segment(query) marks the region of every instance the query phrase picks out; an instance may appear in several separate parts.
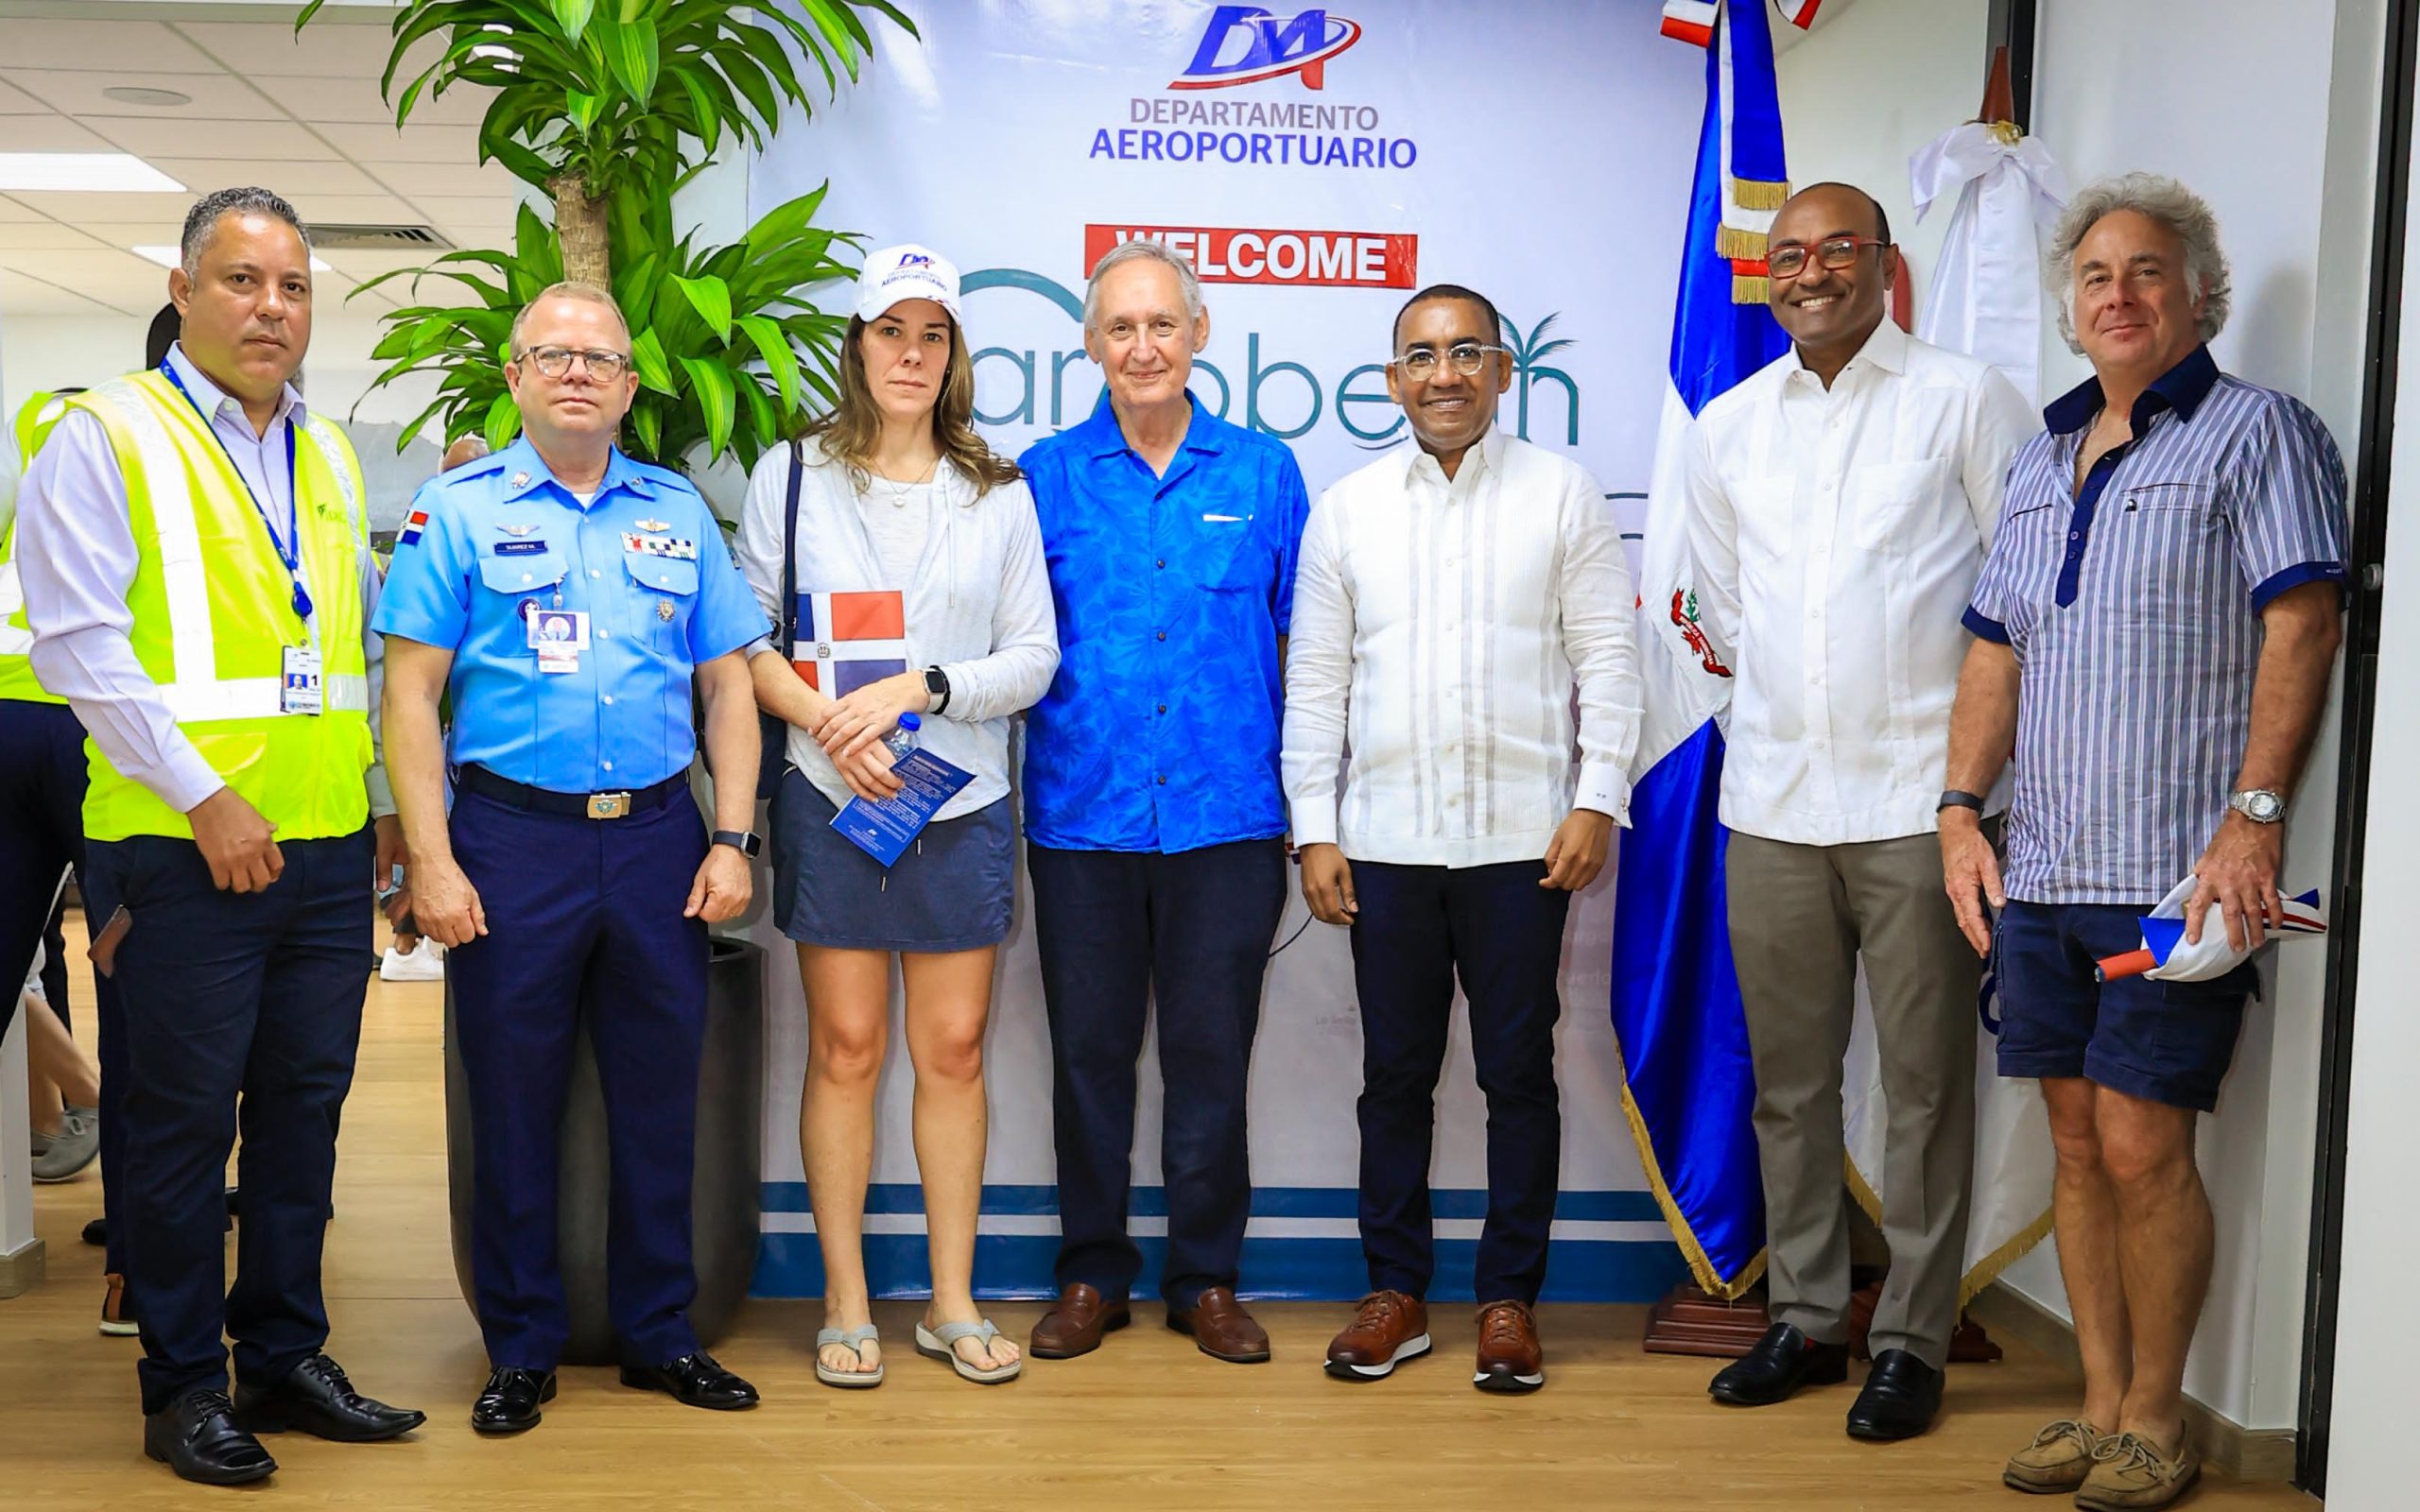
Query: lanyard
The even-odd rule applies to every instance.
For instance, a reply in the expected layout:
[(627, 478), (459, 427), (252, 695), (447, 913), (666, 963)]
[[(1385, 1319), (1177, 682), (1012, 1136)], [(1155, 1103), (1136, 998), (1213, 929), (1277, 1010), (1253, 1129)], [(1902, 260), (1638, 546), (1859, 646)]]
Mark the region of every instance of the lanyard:
[(288, 576), (292, 590), (292, 607), (298, 617), (307, 622), (313, 613), (313, 604), (302, 579), (299, 533), (299, 500), (297, 483), (297, 438), (290, 412), (285, 421), (288, 480), (288, 529), (282, 540), (275, 529), (268, 508), (236, 464), (222, 437), (217, 434), (213, 420), (201, 407), (167, 360), (163, 360), (159, 370), (189, 404), (202, 422), (203, 429), (218, 446), (242, 483)]

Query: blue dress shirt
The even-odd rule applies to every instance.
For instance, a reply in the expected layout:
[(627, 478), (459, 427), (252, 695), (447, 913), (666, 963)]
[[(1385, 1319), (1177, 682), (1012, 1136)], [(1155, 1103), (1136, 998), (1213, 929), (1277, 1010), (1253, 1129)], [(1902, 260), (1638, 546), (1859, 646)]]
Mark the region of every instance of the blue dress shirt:
[(1047, 694), (1028, 712), (1023, 790), (1028, 841), (1051, 848), (1173, 852), (1284, 833), (1286, 817), (1279, 768), (1282, 692), (1277, 642), (1288, 630), (1299, 544), (1310, 506), (1293, 454), (1276, 438), (1214, 418), (1195, 401), (1187, 434), (1163, 477), (1128, 445), (1105, 393), (1090, 419), (1028, 449), (1020, 459), (1034, 495), (1056, 607), (1061, 664)]
[[(493, 455), (451, 471), (422, 486), (397, 546), (375, 622), (379, 632), (452, 649), (450, 755), (454, 765), (476, 764), (507, 779), (561, 793), (638, 789), (683, 771), (695, 756), (691, 676), (696, 665), (746, 646), (766, 633), (766, 619), (733, 563), (717, 521), (691, 485), (675, 473), (613, 453), (600, 486), (585, 506), (554, 477), (526, 438)], [(559, 608), (590, 614), (590, 645), (570, 673), (542, 672), (524, 614)]]

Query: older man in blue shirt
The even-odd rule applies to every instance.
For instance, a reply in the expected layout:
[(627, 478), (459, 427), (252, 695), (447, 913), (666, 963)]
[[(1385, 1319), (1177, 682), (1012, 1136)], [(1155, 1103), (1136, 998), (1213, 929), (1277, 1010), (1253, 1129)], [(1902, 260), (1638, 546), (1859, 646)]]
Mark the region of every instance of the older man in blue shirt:
[[(2190, 876), (2187, 937), (2214, 928), (2252, 947), (2284, 916), (2278, 897), (2287, 805), (2317, 732), (2337, 648), (2347, 529), (2344, 472), (2334, 441), (2299, 401), (2220, 371), (2207, 348), (2227, 318), (2230, 280), (2209, 207), (2172, 180), (2132, 174), (2090, 186), (2068, 204), (2051, 252), (2071, 276), (2061, 324), (2095, 375), (2046, 408), (2047, 429), (2019, 451), (2009, 472), (2002, 517), (1964, 619), (1973, 632), (1953, 714), (1940, 834), (1948, 894), (1977, 952), (1996, 952), (2002, 1007), (1999, 1074), (2040, 1079), (2056, 1148), (2058, 1251), (2084, 1370), (2083, 1403), (2011, 1458), (2003, 1478), (2022, 1490), (2074, 1493), (2081, 1508), (2132, 1512), (2168, 1505), (2191, 1486), (2201, 1466), (2183, 1419), (2182, 1374), (2210, 1279), (2215, 1225), (2194, 1161), (2196, 1112), (2214, 1108), (2256, 978), (2249, 963), (2210, 982), (2096, 981), (2095, 961), (2136, 947), (2139, 917)], [(2013, 748), (2016, 772), (2004, 885), (1977, 813)], [(1994, 932), (1978, 900), (2001, 909)]]
[[(611, 1174), (609, 1302), (623, 1356), (622, 1380), (714, 1410), (754, 1406), (755, 1391), (702, 1351), (685, 1314), (695, 1290), (690, 1229), (694, 1128), (706, 999), (707, 927), (747, 906), (758, 738), (752, 684), (741, 653), (767, 627), (703, 500), (676, 473), (629, 460), (613, 443), (635, 389), (628, 325), (602, 288), (562, 284), (540, 295), (514, 324), (507, 373), (522, 414), (523, 440), (424, 485), (403, 530), (375, 625), (387, 637), (389, 764), (409, 853), (411, 902), (422, 932), (446, 944), (475, 1138), (474, 1293), (493, 1371), (471, 1414), (475, 1430), (510, 1434), (535, 1426), (569, 1328), (557, 1252), (558, 1134), (578, 1022), (588, 1020), (606, 1104)], [(702, 704), (717, 824), (710, 842), (690, 792), (693, 685)], [(451, 750), (440, 747), (439, 697), (452, 694)], [(450, 760), (458, 791), (449, 824), (443, 778)]]
[(1097, 1349), (1105, 1332), (1125, 1326), (1141, 1255), (1126, 1232), (1136, 1072), (1150, 1001), (1158, 1003), (1168, 1244), (1161, 1287), (1170, 1327), (1193, 1335), (1203, 1353), (1242, 1364), (1268, 1359), (1269, 1338), (1234, 1297), (1251, 1195), (1246, 1127), (1246, 1084), (1268, 952), (1286, 896), (1285, 812), (1279, 775), (1280, 664), (1307, 495), (1296, 462), (1281, 442), (1210, 416), (1185, 390), (1193, 357), (1207, 342), (1209, 323), (1191, 265), (1158, 243), (1142, 240), (1116, 248), (1095, 266), (1085, 302), (1085, 350), (1103, 368), (1108, 390), (1091, 419), (1025, 453), (1055, 595), (1062, 663), (1048, 695), (1029, 712), (1023, 786), (1039, 954), (1054, 1050), (1054, 1127), (1060, 1198), (1059, 1302), (1030, 1335), (1035, 1356), (1063, 1359)]

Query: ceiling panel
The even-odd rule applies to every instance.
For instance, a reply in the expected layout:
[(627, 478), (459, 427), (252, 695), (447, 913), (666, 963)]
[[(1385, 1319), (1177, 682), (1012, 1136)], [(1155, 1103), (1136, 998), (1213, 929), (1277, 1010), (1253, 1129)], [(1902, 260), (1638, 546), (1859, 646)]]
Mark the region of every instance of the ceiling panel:
[[(286, 112), (242, 79), (226, 74), (180, 76), (164, 78), (156, 73), (111, 72), (80, 72), (10, 67), (0, 70), (0, 79), (40, 99), (60, 112), (76, 116), (153, 117), (178, 120), (186, 124), (240, 121), (287, 120)], [(110, 99), (103, 92), (109, 88), (165, 88), (191, 96), (191, 104), (178, 106), (147, 106)]]
[(44, 220), (26, 222), (0, 222), (0, 253), (40, 250), (95, 250), (101, 245), (86, 231), (54, 221)]
[(49, 108), (39, 100), (13, 86), (0, 81), (0, 115), (33, 114), (49, 113)]
[(385, 192), (380, 183), (350, 161), (279, 161), (268, 159), (214, 161), (173, 159), (146, 159), (153, 166), (191, 186), (241, 182), (262, 184), (288, 198), (308, 194), (379, 195)]
[(320, 133), (347, 156), (364, 163), (445, 164), (467, 170), (477, 159), (477, 133), (475, 127), (406, 125), (399, 130), (391, 126), (332, 123), (320, 127)]
[[(297, 34), (290, 26), (272, 24), (223, 23), (181, 23), (176, 28), (232, 70), (254, 77), (280, 77), (356, 78), (375, 82), (386, 70), (392, 37), (387, 25), (344, 24), (331, 13)], [(442, 47), (432, 39), (422, 42), (407, 58), (406, 67), (415, 73), (441, 55)]]
[(199, 128), (195, 120), (84, 116), (79, 119), (119, 147), (146, 159), (173, 157), (191, 160), (330, 160), (344, 155), (302, 125), (291, 121), (230, 123), (221, 129)]
[(115, 145), (66, 117), (55, 113), (41, 115), (21, 114), (0, 118), (0, 150), (49, 153), (81, 152), (105, 153), (112, 151)]
[[(223, 71), (220, 64), (163, 23), (145, 21), (93, 21), (0, 18), (0, 55), (14, 68), (216, 74)], [(96, 47), (96, 27), (106, 27), (106, 47)]]
[(372, 170), (376, 178), (394, 192), (418, 199), (424, 195), (450, 198), (490, 198), (510, 199), (516, 196), (521, 182), (497, 163), (473, 168), (468, 160), (447, 163), (378, 162)]
[[(392, 125), (394, 109), (379, 95), (374, 78), (297, 77), (279, 79), (272, 87), (278, 101), (298, 117), (308, 121)], [(424, 94), (415, 102), (412, 124), (476, 125), (483, 118), (494, 92), (460, 84), (440, 95)], [(398, 96), (406, 80), (397, 80)]]
[(353, 196), (302, 193), (290, 197), (307, 222), (376, 223), (380, 224), (395, 222), (419, 223), (424, 218), (403, 199), (389, 196)]
[(93, 315), (112, 306), (20, 273), (0, 262), (0, 309), (10, 315)]
[(50, 218), (44, 212), (23, 202), (11, 196), (0, 195), (0, 223), (30, 221), (39, 221)]
[(129, 248), (138, 245), (168, 245), (182, 240), (183, 215), (180, 213), (149, 220), (129, 219), (107, 221), (76, 220), (75, 228), (111, 247)]
[(181, 193), (81, 193), (60, 191), (23, 191), (9, 197), (43, 215), (78, 225), (87, 217), (105, 217), (112, 221), (132, 221), (164, 219), (181, 226), (197, 195)]

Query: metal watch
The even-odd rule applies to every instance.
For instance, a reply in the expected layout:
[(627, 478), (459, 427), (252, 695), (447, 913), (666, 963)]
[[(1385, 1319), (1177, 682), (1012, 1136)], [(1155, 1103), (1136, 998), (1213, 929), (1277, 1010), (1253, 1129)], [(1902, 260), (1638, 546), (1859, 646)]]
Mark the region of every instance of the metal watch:
[(2281, 822), (2285, 812), (2285, 800), (2279, 793), (2267, 789), (2251, 789), (2233, 793), (2228, 799), (2228, 808), (2257, 823), (2267, 825)]
[(753, 859), (760, 853), (762, 844), (761, 838), (752, 832), (717, 831), (711, 833), (711, 844), (730, 846), (740, 850), (747, 857)]
[(939, 665), (932, 665), (924, 670), (925, 684), (932, 701), (927, 712), (938, 714), (944, 710), (951, 696), (951, 688), (946, 675)]

